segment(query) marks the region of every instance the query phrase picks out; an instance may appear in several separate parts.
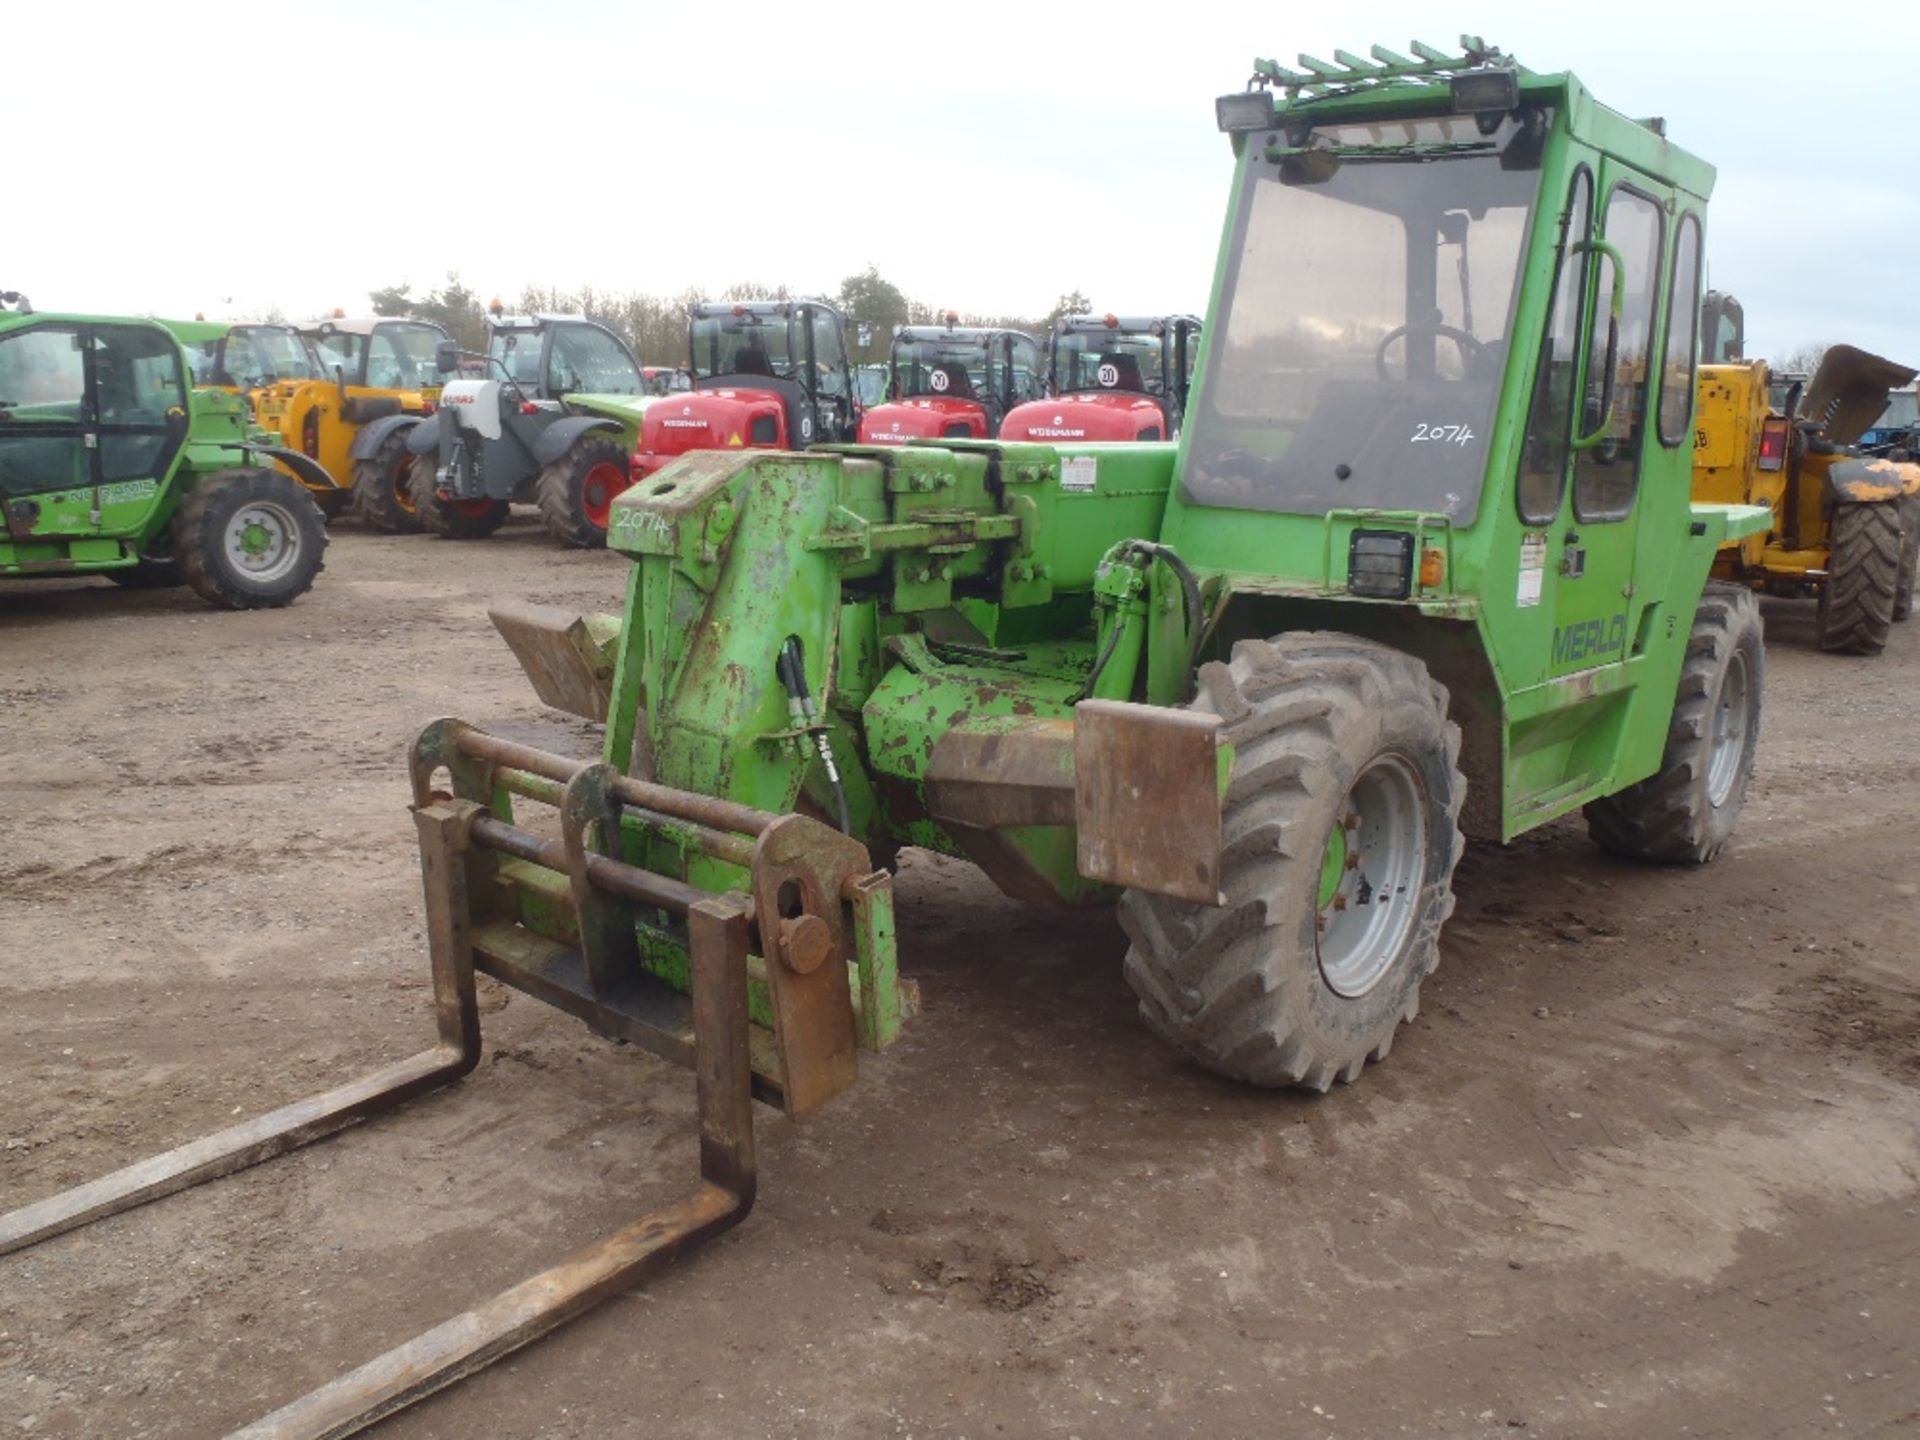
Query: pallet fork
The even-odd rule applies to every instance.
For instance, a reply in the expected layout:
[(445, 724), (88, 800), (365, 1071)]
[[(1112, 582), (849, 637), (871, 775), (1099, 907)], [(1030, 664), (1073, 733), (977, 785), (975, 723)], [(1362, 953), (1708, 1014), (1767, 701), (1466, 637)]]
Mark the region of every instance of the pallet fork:
[[(651, 1214), (234, 1433), (249, 1440), (326, 1440), (352, 1434), (503, 1356), (636, 1283), (744, 1219), (755, 1201), (752, 1099), (804, 1116), (853, 1082), (856, 1044), (879, 1048), (892, 1039), (916, 997), (892, 975), (891, 877), (872, 869), (865, 847), (805, 815), (779, 815), (654, 784), (487, 735), (456, 720), (432, 723), (414, 745), (411, 766), (427, 914), (437, 1036), (432, 1049), (0, 1217), (0, 1256), (296, 1148), (469, 1074), (481, 1055), (475, 975), (479, 971), (580, 1017), (592, 1027), (696, 1071), (700, 1185), (686, 1198)], [(695, 856), (746, 872), (746, 887), (712, 891), (628, 862), (624, 854), (663, 834)], [(513, 795), (556, 806), (562, 838), (546, 839), (513, 823)], [(688, 993), (673, 988), (642, 960), (642, 934), (647, 956), (682, 955)], [(452, 793), (434, 787), (444, 772)]]

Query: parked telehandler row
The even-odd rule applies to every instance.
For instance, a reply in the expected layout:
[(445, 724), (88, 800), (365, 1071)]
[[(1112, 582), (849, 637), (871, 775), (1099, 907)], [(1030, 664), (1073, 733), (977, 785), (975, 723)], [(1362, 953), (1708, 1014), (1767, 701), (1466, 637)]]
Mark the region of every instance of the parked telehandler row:
[[(1828, 348), (1810, 382), (1787, 384), (1776, 409), (1772, 396), (1775, 378), (1764, 361), (1734, 358), (1700, 367), (1694, 437), (1693, 491), (1699, 500), (1741, 502), (1766, 507), (1771, 521), (1765, 531), (1729, 543), (1716, 562), (1714, 575), (1768, 593), (1813, 594), (1817, 599), (1815, 639), (1822, 650), (1872, 656), (1883, 651), (1892, 624), (1910, 616), (1920, 545), (1920, 466), (1863, 452), (1859, 443), (1885, 410), (1894, 391), (1913, 384), (1916, 371), (1846, 344)], [(1705, 320), (1715, 326), (1709, 353), (1739, 357), (1743, 347), (1743, 310), (1733, 298), (1715, 293), (1705, 307)]]
[(1049, 338), (1046, 394), (1009, 409), (998, 433), (1001, 439), (1064, 443), (1104, 441), (1165, 441), (1178, 437), (1203, 325), (1191, 315), (1144, 317), (1069, 315), (1056, 321)]
[(1719, 548), (1768, 528), (1764, 507), (1690, 500), (1695, 344), (1710, 167), (1561, 74), (1535, 74), (1469, 36), (1458, 56), (1428, 47), (1257, 66), (1253, 85), (1216, 103), (1235, 168), (1203, 342), (1177, 445), (952, 441), (797, 452), (711, 447), (656, 467), (612, 503), (609, 545), (634, 561), (623, 616), (596, 621), (521, 605), (498, 615), (543, 696), (605, 720), (600, 761), (569, 760), (444, 719), (416, 741), (411, 767), (436, 995), (437, 1044), (416, 1058), (0, 1219), (4, 1251), (274, 1154), (472, 1070), (480, 1046), (473, 975), (486, 973), (697, 1071), (701, 1181), (687, 1198), (284, 1408), (246, 1434), (344, 1435), (522, 1344), (742, 1218), (753, 1201), (752, 1098), (804, 1115), (854, 1082), (858, 1049), (887, 1044), (914, 1006), (895, 965), (888, 856), (908, 843), (975, 860), (1008, 893), (1043, 903), (1119, 907), (1143, 1018), (1199, 1065), (1251, 1083), (1326, 1090), (1386, 1056), (1436, 962), (1464, 833), (1501, 841), (1583, 808), (1598, 843), (1638, 859), (1699, 864), (1725, 846), (1744, 801), (1760, 723), (1764, 650), (1752, 592), (1708, 581)]
[(22, 296), (0, 295), (0, 501), (6, 529), (0, 540), (0, 577), (49, 577), (98, 573), (126, 587), (186, 585), (217, 608), (246, 609), (286, 605), (310, 588), (322, 565), (326, 537), (321, 516), (301, 484), (269, 466), (277, 459), (309, 486), (328, 481), (308, 457), (280, 446), (252, 424), (245, 399), (230, 390), (193, 388), (184, 349), (169, 328), (155, 320), (33, 312)]

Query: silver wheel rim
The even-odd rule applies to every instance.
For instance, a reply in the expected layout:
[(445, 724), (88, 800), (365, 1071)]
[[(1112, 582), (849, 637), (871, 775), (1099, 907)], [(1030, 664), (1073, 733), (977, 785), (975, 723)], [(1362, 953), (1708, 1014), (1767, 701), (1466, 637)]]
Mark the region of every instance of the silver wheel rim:
[(1424, 785), (1414, 767), (1401, 756), (1378, 756), (1357, 778), (1341, 808), (1338, 834), (1330, 838), (1329, 859), (1324, 865), (1316, 922), (1317, 953), (1322, 977), (1330, 989), (1347, 999), (1362, 996), (1380, 982), (1403, 951), (1414, 924), (1427, 870), (1428, 836)]
[(227, 522), (224, 534), (225, 551), (238, 573), (252, 580), (268, 583), (281, 579), (293, 570), (298, 563), (301, 546), (300, 529), (294, 517), (283, 505), (273, 501), (255, 500), (243, 505)]
[(1711, 746), (1708, 770), (1708, 800), (1715, 807), (1724, 804), (1732, 794), (1744, 754), (1748, 729), (1750, 681), (1746, 657), (1735, 649), (1723, 680), (1712, 721)]

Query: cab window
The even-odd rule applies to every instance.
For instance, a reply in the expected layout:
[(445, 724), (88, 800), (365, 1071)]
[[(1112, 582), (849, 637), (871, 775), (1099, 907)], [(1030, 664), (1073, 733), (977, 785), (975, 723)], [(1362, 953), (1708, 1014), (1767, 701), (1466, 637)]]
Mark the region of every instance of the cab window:
[(612, 336), (590, 325), (571, 324), (559, 326), (552, 333), (547, 391), (551, 396), (570, 393), (639, 394), (643, 390), (640, 373), (632, 360)]
[(824, 308), (812, 311), (813, 356), (819, 393), (828, 396), (843, 396), (847, 395), (846, 360), (841, 320), (838, 315)]
[(1589, 262), (1587, 254), (1572, 249), (1586, 238), (1591, 218), (1592, 176), (1584, 167), (1575, 174), (1563, 219), (1551, 313), (1539, 360), (1523, 445), (1516, 493), (1520, 518), (1530, 526), (1550, 525), (1558, 515), (1563, 499), (1578, 362), (1578, 335)]
[(1689, 434), (1694, 388), (1700, 317), (1701, 230), (1698, 215), (1689, 211), (1678, 224), (1667, 310), (1668, 324), (1661, 371), (1662, 376), (1657, 430), (1664, 446), (1677, 447)]
[(334, 379), (337, 370), (344, 372), (345, 383), (360, 384), (361, 360), (366, 348), (365, 337), (347, 332), (333, 331), (319, 336), (314, 342), (327, 379)]
[[(1624, 296), (1612, 376), (1611, 410), (1599, 442), (1577, 452), (1574, 470), (1574, 511), (1581, 523), (1621, 520), (1630, 515), (1636, 495), (1648, 402), (1651, 343), (1663, 240), (1663, 218), (1658, 204), (1648, 196), (1620, 185), (1613, 190), (1606, 208), (1603, 233), (1623, 260)], [(1603, 262), (1591, 326), (1582, 427), (1590, 433), (1601, 425), (1606, 397), (1606, 360), (1611, 279)]]

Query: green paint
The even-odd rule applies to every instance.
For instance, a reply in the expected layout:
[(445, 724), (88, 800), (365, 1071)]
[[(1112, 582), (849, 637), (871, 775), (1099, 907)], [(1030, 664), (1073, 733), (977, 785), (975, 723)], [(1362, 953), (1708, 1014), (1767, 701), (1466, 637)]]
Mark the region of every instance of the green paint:
[(1329, 837), (1324, 856), (1318, 890), (1317, 905), (1323, 909), (1332, 901), (1347, 867), (1348, 850), (1346, 832), (1343, 827), (1336, 827)]

